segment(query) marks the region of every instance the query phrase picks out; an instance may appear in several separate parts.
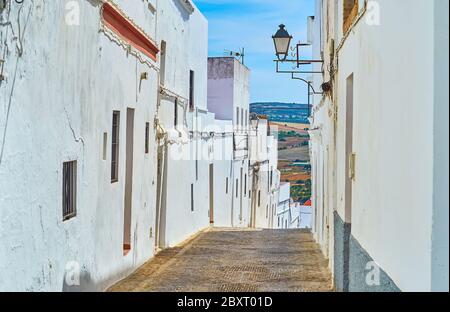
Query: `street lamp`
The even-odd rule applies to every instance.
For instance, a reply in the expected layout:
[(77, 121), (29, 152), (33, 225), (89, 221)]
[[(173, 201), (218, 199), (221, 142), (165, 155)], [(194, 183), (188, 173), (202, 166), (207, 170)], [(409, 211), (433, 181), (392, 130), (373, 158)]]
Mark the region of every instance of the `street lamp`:
[(253, 129), (258, 130), (259, 124), (259, 118), (257, 114), (256, 113), (252, 113), (250, 117), (250, 119), (251, 125)]
[[(293, 54), (294, 59), (288, 59), (291, 40), (294, 38), (287, 31), (284, 24), (281, 24), (276, 34), (272, 37), (274, 41), (275, 50), (278, 60), (274, 60), (276, 63), (276, 72), (283, 74), (291, 74), (293, 79), (301, 80), (308, 85), (308, 117), (310, 114), (311, 95), (324, 94), (320, 92), (316, 92), (311, 81), (295, 76), (294, 74), (324, 74), (323, 69), (319, 71), (314, 69), (309, 71), (301, 70), (280, 70), (280, 63), (295, 63), (297, 68), (301, 66), (311, 65), (315, 63), (323, 63), (323, 59), (312, 59), (308, 60), (300, 58), (300, 48), (312, 45), (309, 43), (300, 43), (296, 44), (296, 53)], [(330, 84), (323, 84), (322, 88), (324, 92), (328, 92), (332, 89)]]
[(272, 36), (274, 43), (276, 54), (278, 58), (279, 61), (285, 61), (287, 58), (289, 51), (290, 43), (293, 37), (286, 31), (285, 26), (286, 25), (282, 24), (280, 26), (279, 24), (279, 29), (274, 36)]

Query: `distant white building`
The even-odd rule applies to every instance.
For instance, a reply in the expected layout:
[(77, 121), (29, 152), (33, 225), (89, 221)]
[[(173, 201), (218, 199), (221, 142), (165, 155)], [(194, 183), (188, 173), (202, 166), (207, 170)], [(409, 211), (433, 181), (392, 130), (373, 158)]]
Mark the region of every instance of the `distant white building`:
[(280, 187), (279, 195), (279, 199), (278, 206), (276, 214), (276, 223), (273, 228), (282, 229), (311, 229), (311, 221), (312, 215), (311, 202), (310, 200), (303, 204), (298, 203), (293, 201), (290, 197), (290, 183), (282, 183)]
[(278, 194), (280, 174), (277, 169), (278, 157), (278, 145), (275, 137), (271, 135), (268, 120), (261, 116), (257, 123), (257, 128), (253, 128), (250, 122), (249, 105), (250, 100), (249, 91), (250, 70), (233, 57), (211, 57), (208, 62), (208, 110), (215, 114), (216, 124), (221, 127), (215, 139), (214, 179), (215, 183), (214, 206), (214, 225), (219, 226), (273, 228), (275, 214), (278, 203)]
[(291, 206), (290, 187), (290, 183), (283, 183), (280, 185), (279, 198), (276, 214), (276, 226), (273, 228), (282, 229), (288, 229), (291, 227), (292, 217)]
[(312, 213), (311, 200), (308, 200), (308, 201), (302, 204), (298, 203), (294, 203), (291, 207), (293, 217), (296, 221), (297, 227), (303, 229), (311, 229), (312, 227)]
[(250, 70), (233, 57), (209, 57), (208, 62), (208, 110), (215, 114), (216, 124), (220, 126), (215, 137), (215, 153), (213, 166), (215, 185), (214, 207), (215, 213), (214, 225), (218, 225), (238, 227), (248, 227), (250, 223), (250, 184), (249, 168), (250, 150), (249, 141), (250, 129), (249, 118), (250, 92), (249, 88), (250, 76)]
[(276, 211), (279, 200), (280, 178), (280, 173), (277, 168), (278, 164), (278, 140), (271, 134), (269, 120), (264, 116), (259, 116), (257, 122), (258, 125), (256, 129), (253, 129), (250, 139), (250, 171), (252, 183), (251, 191), (252, 195), (251, 202), (251, 227), (258, 228), (272, 228), (276, 225), (275, 221)]

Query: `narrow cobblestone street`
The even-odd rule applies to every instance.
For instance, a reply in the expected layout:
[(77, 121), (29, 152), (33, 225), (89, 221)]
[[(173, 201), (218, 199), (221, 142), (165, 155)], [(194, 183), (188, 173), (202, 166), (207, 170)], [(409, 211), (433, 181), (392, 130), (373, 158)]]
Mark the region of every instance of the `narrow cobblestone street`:
[(323, 256), (318, 246), (309, 232), (298, 230), (253, 230), (219, 229), (215, 228), (200, 234), (183, 245), (162, 251), (154, 258), (130, 276), (109, 289), (109, 291), (181, 291), (194, 292), (211, 291), (236, 292), (240, 291), (247, 292), (274, 292), (283, 291), (294, 292), (317, 291), (332, 291), (331, 275), (327, 267), (328, 262)]

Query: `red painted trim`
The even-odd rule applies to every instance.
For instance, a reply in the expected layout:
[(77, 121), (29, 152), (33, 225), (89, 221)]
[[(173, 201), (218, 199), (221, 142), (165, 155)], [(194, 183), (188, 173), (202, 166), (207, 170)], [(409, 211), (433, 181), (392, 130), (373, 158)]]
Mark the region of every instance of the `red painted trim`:
[(132, 46), (149, 57), (156, 62), (159, 50), (155, 44), (140, 30), (128, 19), (121, 14), (116, 8), (106, 1), (103, 5), (102, 16), (103, 23), (115, 33)]

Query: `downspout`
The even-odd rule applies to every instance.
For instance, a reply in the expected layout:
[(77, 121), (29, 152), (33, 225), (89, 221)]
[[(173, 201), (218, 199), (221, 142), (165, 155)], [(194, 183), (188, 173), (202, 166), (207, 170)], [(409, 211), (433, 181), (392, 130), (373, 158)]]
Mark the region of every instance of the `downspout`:
[[(159, 136), (158, 131), (162, 130), (162, 133), (164, 133), (164, 129), (162, 129), (159, 120), (159, 109), (161, 104), (160, 81), (161, 83), (160, 71), (158, 71), (157, 76), (157, 103), (155, 121), (156, 133), (158, 145), (159, 145), (162, 138), (164, 141), (164, 146), (158, 146), (158, 149), (162, 149), (160, 153), (158, 150), (158, 154), (161, 153), (161, 155), (156, 155), (161, 157), (161, 164), (160, 173), (158, 171), (156, 175), (160, 174), (160, 180), (158, 199), (157, 213), (158, 219), (157, 221), (158, 227), (156, 230), (155, 241), (155, 248), (156, 252), (160, 246), (161, 228), (161, 218), (163, 191), (164, 184), (165, 166), (165, 150), (166, 148), (164, 135)], [(160, 38), (157, 38), (158, 32), (158, 14), (159, 16), (158, 7), (158, 0), (156, 0), (155, 4), (156, 8), (155, 21), (155, 32), (154, 37), (158, 42)]]
[(255, 227), (255, 213), (256, 195), (256, 181), (257, 177), (256, 176), (256, 172), (254, 168), (253, 167), (252, 182), (252, 189), (251, 208), (251, 216), (250, 227), (253, 228)]
[(235, 193), (234, 195), (235, 185), (234, 166), (234, 149), (233, 147), (233, 152), (231, 164), (231, 186), (232, 190), (231, 207), (231, 227), (234, 227), (234, 199)]
[(164, 191), (165, 171), (165, 161), (167, 145), (165, 143), (161, 148), (161, 153), (160, 151), (161, 157), (161, 163), (160, 182), (159, 189), (160, 191), (158, 195), (158, 203), (159, 203), (157, 208), (158, 210), (158, 226), (156, 238), (155, 245), (158, 248), (162, 246), (160, 246), (161, 228), (162, 228), (161, 224), (162, 216), (161, 212), (162, 210), (163, 194), (165, 190)]
[[(157, 175), (159, 174), (160, 176), (159, 192), (157, 200), (158, 203), (157, 208), (157, 214), (158, 218), (157, 222), (158, 226), (156, 230), (155, 244), (155, 248), (160, 248), (161, 226), (161, 220), (162, 202), (164, 190), (165, 173), (165, 161), (167, 145), (167, 134), (165, 130), (161, 125), (159, 119), (159, 110), (161, 103), (160, 82), (160, 74), (158, 71), (157, 80), (158, 87), (157, 98), (157, 107), (155, 119), (156, 136), (158, 144), (158, 157), (161, 156), (161, 162), (160, 173), (157, 167)], [(163, 142), (161, 147), (161, 141)]]

